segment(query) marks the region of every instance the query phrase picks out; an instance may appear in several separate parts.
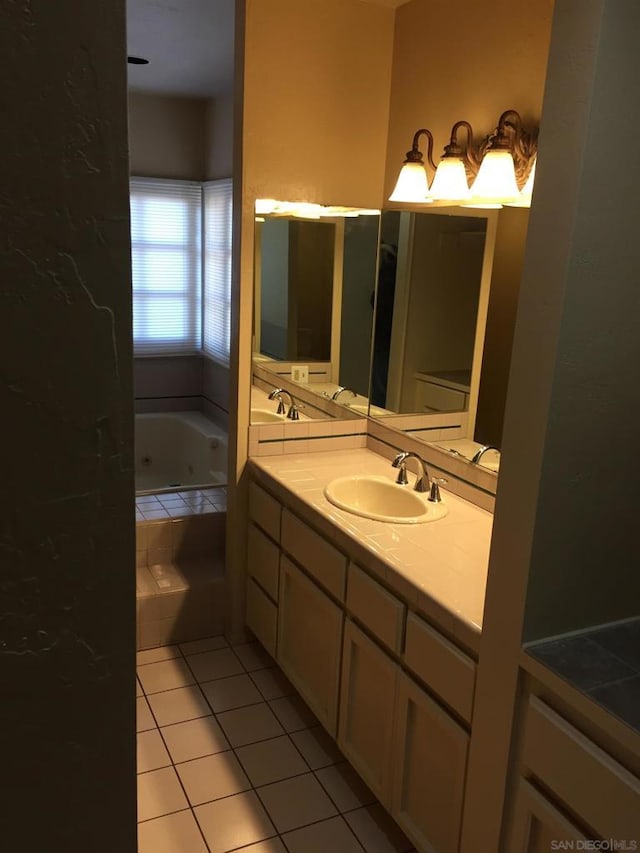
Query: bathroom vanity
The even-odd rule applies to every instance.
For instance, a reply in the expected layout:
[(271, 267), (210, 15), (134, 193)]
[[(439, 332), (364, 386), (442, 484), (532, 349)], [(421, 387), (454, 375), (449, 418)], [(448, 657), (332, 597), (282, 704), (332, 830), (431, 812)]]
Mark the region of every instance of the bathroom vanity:
[(447, 493), (448, 515), (440, 520), (421, 524), (392, 524), (365, 519), (336, 508), (324, 497), (324, 488), (333, 478), (354, 472), (395, 477), (388, 461), (365, 449), (267, 457), (251, 460), (247, 576), (247, 624), (275, 659), (357, 771), (419, 849), (453, 853), (458, 849), (492, 518), (491, 514)]

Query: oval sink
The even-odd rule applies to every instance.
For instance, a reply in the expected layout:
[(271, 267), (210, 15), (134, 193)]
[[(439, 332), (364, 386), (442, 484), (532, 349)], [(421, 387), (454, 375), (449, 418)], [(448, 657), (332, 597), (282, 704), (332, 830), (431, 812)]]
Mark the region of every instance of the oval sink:
[(284, 419), (284, 416), (270, 410), (257, 408), (251, 408), (250, 413), (250, 424), (282, 423)]
[(399, 486), (385, 477), (370, 476), (351, 476), (339, 478), (330, 482), (325, 488), (324, 492), (326, 499), (341, 509), (366, 518), (393, 523), (403, 523), (410, 524), (434, 521), (444, 517), (448, 511), (444, 503), (432, 503), (427, 500), (427, 496), (413, 491), (410, 486)]

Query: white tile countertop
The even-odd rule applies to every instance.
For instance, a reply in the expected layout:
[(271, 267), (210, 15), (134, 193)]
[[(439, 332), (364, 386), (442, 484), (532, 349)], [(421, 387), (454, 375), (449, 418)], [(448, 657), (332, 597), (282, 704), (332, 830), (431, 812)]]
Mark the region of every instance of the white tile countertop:
[[(325, 498), (323, 488), (333, 479), (350, 475), (384, 475), (394, 482), (396, 473), (387, 460), (367, 449), (355, 449), (328, 453), (322, 452), (260, 457), (251, 460), (251, 466), (258, 479), (277, 493), (295, 498), (290, 505), (339, 545), (344, 536), (357, 546), (358, 561), (381, 577), (411, 605), (422, 611), (445, 631), (477, 652), (481, 632), (493, 515), (441, 488), (442, 497), (449, 511), (445, 518), (432, 522), (416, 524), (399, 524), (370, 520), (339, 509)], [(416, 475), (410, 472), (408, 489), (413, 487)]]

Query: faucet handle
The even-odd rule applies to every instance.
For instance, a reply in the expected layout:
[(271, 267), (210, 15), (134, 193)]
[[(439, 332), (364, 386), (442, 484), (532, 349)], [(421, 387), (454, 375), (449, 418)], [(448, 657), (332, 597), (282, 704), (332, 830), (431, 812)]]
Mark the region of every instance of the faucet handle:
[(432, 478), (431, 485), (430, 494), (428, 500), (432, 502), (441, 502), (442, 500), (440, 493), (439, 484), (445, 484), (448, 482), (446, 478)]
[(406, 469), (406, 458), (407, 454), (404, 451), (396, 455), (392, 461), (392, 467), (400, 469), (399, 470), (396, 480), (396, 484), (403, 485), (407, 485), (408, 481)]
[(304, 404), (297, 403), (299, 404), (292, 403), (286, 416), (289, 420), (299, 421), (299, 409), (305, 408)]

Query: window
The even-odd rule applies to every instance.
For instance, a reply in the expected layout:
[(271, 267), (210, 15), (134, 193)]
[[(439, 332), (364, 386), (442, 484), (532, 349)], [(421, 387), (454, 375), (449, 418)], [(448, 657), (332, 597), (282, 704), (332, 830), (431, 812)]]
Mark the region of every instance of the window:
[(204, 352), (224, 365), (229, 365), (230, 343), (231, 258), (232, 250), (232, 179), (226, 179), (204, 184), (204, 227), (205, 239), (204, 262), (204, 315), (203, 334)]
[(133, 178), (130, 183), (134, 346), (136, 355), (181, 354), (197, 352), (201, 349), (201, 292), (201, 201), (202, 193), (201, 184), (195, 182)]

